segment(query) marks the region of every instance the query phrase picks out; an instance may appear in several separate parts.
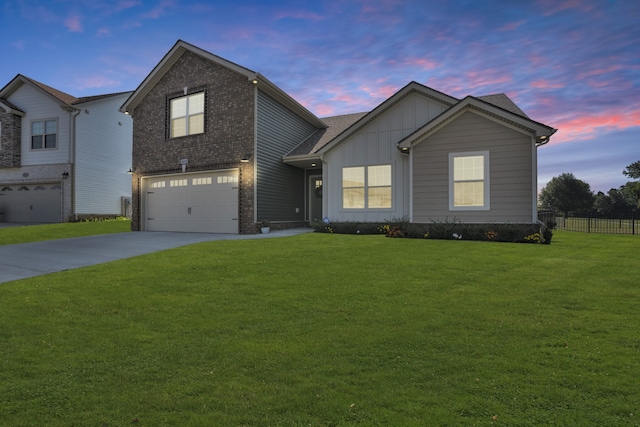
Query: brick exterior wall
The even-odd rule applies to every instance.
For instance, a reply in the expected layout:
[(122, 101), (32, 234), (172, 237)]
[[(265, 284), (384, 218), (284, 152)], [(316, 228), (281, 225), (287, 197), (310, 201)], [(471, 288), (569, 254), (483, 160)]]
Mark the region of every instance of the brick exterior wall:
[(21, 161), (21, 117), (7, 112), (0, 107), (0, 168), (9, 168), (20, 167)]
[[(132, 113), (133, 119), (133, 196), (132, 230), (137, 231), (141, 230), (141, 176), (148, 176), (181, 172), (180, 159), (188, 159), (187, 172), (234, 168), (240, 169), (239, 190), (239, 230), (241, 234), (251, 234), (256, 232), (254, 220), (254, 178), (253, 163), (241, 163), (240, 159), (248, 155), (254, 160), (254, 147), (255, 87), (246, 77), (191, 52), (187, 51), (156, 84)], [(188, 94), (205, 90), (205, 133), (170, 139), (168, 135), (168, 117), (169, 99), (183, 95), (185, 86)]]

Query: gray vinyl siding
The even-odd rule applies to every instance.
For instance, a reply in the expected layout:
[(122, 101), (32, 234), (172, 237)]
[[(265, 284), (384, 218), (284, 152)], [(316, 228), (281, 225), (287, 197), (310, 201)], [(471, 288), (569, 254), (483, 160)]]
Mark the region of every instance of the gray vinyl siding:
[(282, 156), (288, 153), (316, 130), (316, 128), (287, 109), (262, 91), (258, 91), (257, 128), (257, 220), (282, 221), (305, 221), (305, 175), (304, 170), (282, 163)]
[(121, 196), (130, 197), (132, 193), (131, 176), (126, 173), (132, 166), (132, 117), (119, 112), (118, 108), (127, 99), (128, 93), (78, 105), (82, 110), (76, 120), (76, 138), (75, 197), (76, 203), (75, 210), (77, 214), (121, 215)]
[[(413, 168), (413, 222), (428, 223), (434, 221), (452, 221), (456, 219), (466, 223), (494, 222), (499, 223), (531, 223), (533, 214), (535, 197), (534, 188), (533, 158), (535, 151), (531, 136), (483, 116), (467, 111), (443, 128), (416, 145), (412, 150)], [(490, 163), (490, 211), (449, 211), (449, 153), (489, 151)]]
[[(323, 176), (323, 186), (329, 190), (324, 193), (323, 210), (332, 221), (380, 222), (410, 215), (410, 193), (409, 160), (407, 156), (401, 154), (397, 148), (398, 142), (446, 110), (448, 106), (417, 93), (411, 93), (392, 106), (330, 152), (325, 157), (326, 163)], [(345, 167), (392, 164), (392, 209), (342, 209), (342, 169)]]

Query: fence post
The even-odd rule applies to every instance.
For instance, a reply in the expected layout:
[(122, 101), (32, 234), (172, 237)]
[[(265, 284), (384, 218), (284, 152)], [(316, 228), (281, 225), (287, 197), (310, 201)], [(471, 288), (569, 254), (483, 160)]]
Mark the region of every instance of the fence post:
[(636, 209), (633, 209), (631, 213), (632, 232), (632, 235), (635, 235), (635, 215)]
[(588, 225), (587, 232), (590, 233), (591, 233), (591, 211), (589, 211), (588, 216)]

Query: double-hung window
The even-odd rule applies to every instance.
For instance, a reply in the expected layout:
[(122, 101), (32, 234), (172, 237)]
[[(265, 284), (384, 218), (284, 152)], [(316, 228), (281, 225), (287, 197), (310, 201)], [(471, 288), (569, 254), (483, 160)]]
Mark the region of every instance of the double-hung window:
[(41, 121), (35, 121), (31, 122), (31, 149), (35, 150), (44, 149), (51, 149), (57, 147), (57, 120), (43, 120)]
[(490, 210), (489, 201), (489, 151), (482, 152), (452, 153), (449, 154), (449, 206), (450, 210)]
[(204, 92), (199, 92), (193, 94), (176, 98), (170, 100), (170, 137), (172, 138), (196, 134), (204, 133), (205, 96)]
[(388, 209), (392, 207), (392, 190), (391, 165), (377, 165), (373, 166), (345, 167), (342, 171), (342, 179), (343, 209)]

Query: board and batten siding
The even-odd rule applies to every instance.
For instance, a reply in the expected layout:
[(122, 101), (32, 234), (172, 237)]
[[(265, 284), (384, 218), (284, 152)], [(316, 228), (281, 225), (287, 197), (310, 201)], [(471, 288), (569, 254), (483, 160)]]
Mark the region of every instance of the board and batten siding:
[[(446, 110), (448, 106), (416, 92), (412, 92), (390, 107), (348, 139), (327, 153), (323, 170), (323, 186), (330, 191), (324, 191), (323, 210), (331, 221), (380, 222), (409, 215), (410, 198), (409, 163), (408, 156), (401, 154), (397, 148), (398, 142)], [(392, 164), (392, 209), (342, 209), (342, 168), (347, 167)]]
[(257, 221), (265, 220), (274, 221), (305, 221), (305, 175), (304, 170), (282, 163), (283, 157), (318, 129), (299, 117), (266, 94), (258, 89), (257, 124)]
[[(66, 164), (71, 162), (70, 155), (70, 126), (72, 113), (63, 110), (60, 104), (40, 90), (28, 84), (23, 84), (8, 98), (10, 102), (25, 112), (21, 127), (22, 131), (21, 140), (22, 149), (21, 158), (21, 166), (26, 166), (60, 164)], [(36, 121), (46, 120), (57, 119), (57, 132), (56, 149), (31, 150), (31, 122)]]
[(121, 215), (121, 196), (130, 197), (132, 192), (131, 176), (126, 173), (132, 167), (132, 117), (117, 110), (125, 102), (129, 93), (77, 105), (83, 110), (76, 119), (75, 192), (76, 214), (88, 214)]
[[(448, 221), (459, 220), (464, 223), (530, 223), (534, 221), (535, 185), (536, 174), (533, 170), (535, 149), (531, 136), (476, 113), (467, 111), (444, 127), (414, 146), (412, 150), (413, 172), (413, 208), (412, 221), (418, 223), (430, 223), (434, 221)], [(489, 151), (490, 167), (490, 211), (449, 211), (449, 153), (472, 152)]]

